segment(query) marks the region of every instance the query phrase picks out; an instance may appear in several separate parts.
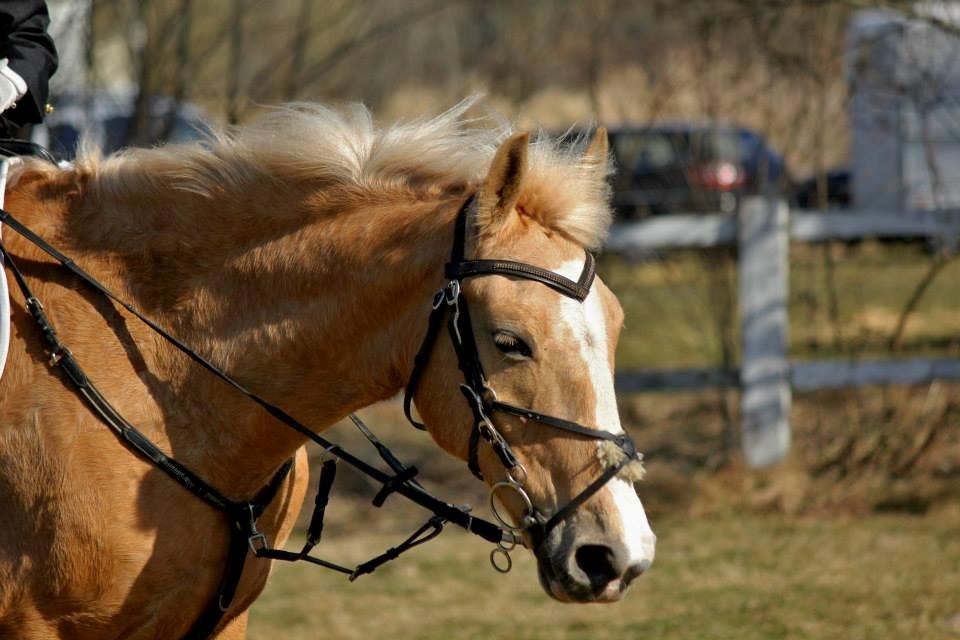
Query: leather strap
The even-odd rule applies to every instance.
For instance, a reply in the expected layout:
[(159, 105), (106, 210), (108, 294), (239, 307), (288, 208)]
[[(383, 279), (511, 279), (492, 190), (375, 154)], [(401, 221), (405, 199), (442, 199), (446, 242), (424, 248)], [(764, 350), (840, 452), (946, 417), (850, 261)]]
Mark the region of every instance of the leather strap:
[(541, 531), (537, 532), (541, 541), (552, 531), (555, 526), (568, 517), (578, 508), (610, 481), (614, 477), (617, 475), (622, 468), (630, 460), (625, 458), (620, 464), (609, 467), (588, 486), (552, 515), (548, 521), (543, 525)]
[[(407, 551), (434, 538), (442, 532), (447, 519), (439, 515), (434, 515), (410, 536), (398, 545), (351, 569), (345, 566), (312, 556), (310, 552), (321, 539), (324, 513), (336, 473), (336, 459), (329, 459), (322, 464), (314, 509), (307, 532), (306, 541), (300, 552), (294, 552), (268, 547), (264, 541), (254, 546), (254, 552), (257, 557), (289, 562), (304, 561), (348, 575), (350, 581), (373, 572), (385, 563), (395, 559)], [(404, 466), (376, 437), (357, 416), (351, 415), (351, 420), (375, 447), (382, 458), (394, 472), (398, 482), (404, 482), (422, 488), (415, 478), (417, 468)], [(373, 500), (377, 507), (393, 488), (385, 486)], [(467, 514), (469, 508), (462, 506), (460, 510)]]
[(506, 260), (475, 260), (456, 263), (448, 263), (445, 267), (445, 275), (448, 279), (457, 280), (478, 276), (495, 275), (509, 276), (536, 281), (580, 302), (584, 301), (589, 294), (595, 274), (595, 261), (591, 253), (586, 252), (585, 264), (577, 283), (552, 271), (524, 263)]
[(443, 323), (443, 318), (446, 312), (446, 307), (442, 302), (443, 290), (437, 293), (441, 298), (438, 304), (436, 300), (429, 316), (427, 332), (415, 357), (413, 368), (404, 391), (403, 407), (405, 416), (410, 423), (419, 430), (426, 430), (425, 425), (412, 416), (412, 404), (415, 392), (418, 387)]
[(606, 440), (614, 442), (622, 447), (628, 447), (631, 442), (629, 438), (625, 433), (617, 434), (602, 430), (585, 427), (577, 423), (544, 414), (528, 409), (519, 407), (498, 401), (493, 401), (490, 406), (495, 410), (525, 418), (559, 429), (598, 440)]
[(112, 292), (4, 210), (0, 208), (0, 220), (56, 260), (88, 286), (121, 306), (143, 322), (177, 349), (257, 404), (287, 426), (319, 444), (330, 454), (346, 462), (383, 485), (374, 502), (379, 504), (394, 491), (434, 513), (427, 523), (401, 544), (355, 569), (350, 569), (309, 555), (310, 549), (319, 541), (325, 507), (333, 478), (333, 467), (325, 465), (306, 544), (300, 553), (268, 548), (265, 536), (256, 529), (256, 521), (276, 494), (292, 466), (292, 459), (286, 462), (268, 485), (247, 503), (233, 502), (187, 468), (166, 454), (126, 420), (103, 396), (82, 369), (70, 350), (63, 344), (15, 262), (0, 240), (0, 253), (11, 270), (42, 336), (53, 365), (59, 366), (78, 393), (106, 424), (127, 446), (212, 507), (227, 515), (231, 533), (224, 575), (213, 598), (185, 636), (188, 640), (202, 640), (214, 632), (233, 600), (249, 550), (258, 557), (281, 560), (302, 560), (356, 577), (368, 573), (407, 550), (436, 537), (448, 520), (491, 542), (500, 543), (504, 532), (495, 524), (469, 514), (468, 510), (442, 501), (430, 494), (414, 478), (417, 469), (404, 467), (372, 434), (367, 435), (395, 473), (390, 475), (370, 465), (316, 434), (280, 409), (244, 388), (239, 382), (201, 356)]
[(225, 563), (226, 567), (214, 597), (204, 609), (184, 636), (182, 640), (204, 640), (212, 635), (228, 610), (236, 592), (245, 564), (248, 551), (248, 544), (243, 532), (235, 528), (231, 528), (229, 545)]
[(70, 350), (61, 342), (56, 331), (45, 315), (43, 306), (33, 293), (15, 261), (0, 243), (0, 253), (11, 270), (26, 301), (27, 308), (38, 327), (45, 343), (53, 365), (59, 366), (75, 389), (107, 426), (131, 449), (143, 457), (182, 486), (217, 510), (229, 513), (239, 507), (233, 502), (173, 458), (169, 457), (142, 433), (122, 417), (100, 392), (85, 373)]
[[(93, 278), (66, 256), (54, 248), (17, 220), (7, 211), (0, 209), (0, 220), (59, 262), (85, 284), (117, 303), (152, 329), (165, 340), (192, 360), (261, 407), (281, 423), (319, 445), (326, 451), (381, 484), (389, 482), (393, 476), (367, 463), (336, 444), (317, 434), (281, 409), (247, 389), (234, 378), (193, 350)], [(497, 525), (482, 518), (472, 516), (457, 506), (443, 501), (429, 493), (421, 486), (411, 483), (405, 483), (396, 487), (395, 492), (448, 521), (490, 542), (499, 543), (503, 538), (503, 532)]]
[(410, 421), (420, 429), (424, 426), (411, 417), (410, 403), (437, 339), (440, 321), (444, 314), (448, 315), (448, 331), (465, 384), (460, 386), (474, 417), (469, 437), (467, 465), (473, 474), (483, 481), (478, 459), (480, 440), (485, 441), (491, 445), (505, 468), (510, 472), (518, 463), (518, 459), (490, 418), (496, 411), (507, 413), (587, 438), (613, 442), (623, 451), (624, 457), (619, 463), (608, 468), (587, 487), (547, 520), (534, 508), (533, 514), (536, 524), (527, 528), (536, 547), (554, 527), (603, 487), (629, 462), (636, 458), (636, 447), (627, 433), (615, 434), (499, 401), (487, 384), (475, 339), (467, 299), (462, 293), (460, 283), (466, 278), (496, 275), (520, 278), (541, 283), (566, 296), (581, 302), (588, 296), (595, 277), (595, 258), (587, 251), (584, 266), (576, 282), (556, 273), (536, 266), (509, 260), (465, 260), (467, 217), (472, 198), (466, 201), (458, 212), (454, 227), (454, 239), (450, 262), (445, 267), (444, 273), (450, 282), (435, 297), (426, 335), (415, 358), (414, 367), (405, 392), (405, 410)]
[[(426, 426), (421, 422), (415, 419), (412, 414), (412, 404), (423, 373), (428, 363), (441, 328), (448, 304), (444, 304), (447, 293), (446, 286), (435, 294), (432, 304), (432, 308), (428, 321), (428, 327), (414, 360), (414, 365), (405, 388), (403, 405), (405, 417), (416, 428), (420, 430), (426, 430)], [(475, 199), (475, 195), (471, 195), (462, 204), (455, 217), (453, 239), (450, 258), (450, 263), (454, 264), (463, 260), (463, 251), (466, 235), (467, 213)]]
[(213, 633), (232, 603), (243, 572), (248, 553), (252, 548), (250, 540), (260, 534), (256, 529), (256, 522), (279, 491), (293, 465), (293, 460), (289, 459), (285, 462), (267, 485), (260, 490), (253, 500), (245, 505), (234, 504), (233, 522), (230, 528), (230, 539), (226, 561), (226, 568), (216, 591), (212, 599), (184, 637), (184, 640), (203, 640)]

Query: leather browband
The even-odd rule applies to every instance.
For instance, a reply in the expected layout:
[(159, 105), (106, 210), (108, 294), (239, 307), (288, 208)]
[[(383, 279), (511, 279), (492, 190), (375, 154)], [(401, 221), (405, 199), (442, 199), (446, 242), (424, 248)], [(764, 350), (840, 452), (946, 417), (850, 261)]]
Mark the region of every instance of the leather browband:
[(469, 277), (491, 275), (512, 276), (540, 282), (563, 294), (580, 302), (584, 301), (588, 295), (595, 276), (595, 260), (590, 252), (586, 252), (586, 257), (583, 270), (577, 282), (551, 271), (531, 265), (514, 261), (493, 259), (475, 260), (447, 264), (444, 271), (445, 277), (451, 280), (461, 280)]

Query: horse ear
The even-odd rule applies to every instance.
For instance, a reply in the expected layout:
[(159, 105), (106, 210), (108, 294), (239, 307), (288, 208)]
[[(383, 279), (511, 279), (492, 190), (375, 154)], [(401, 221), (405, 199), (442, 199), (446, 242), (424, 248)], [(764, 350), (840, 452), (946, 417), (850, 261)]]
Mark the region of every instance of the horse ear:
[(605, 127), (599, 126), (595, 131), (591, 140), (584, 154), (585, 159), (592, 165), (596, 167), (602, 178), (606, 177), (608, 169), (609, 157), (608, 159), (609, 149), (608, 133)]
[(509, 215), (516, 205), (521, 194), (523, 180), (526, 173), (528, 160), (529, 133), (520, 133), (512, 136), (502, 143), (496, 153), (478, 196), (476, 220), (478, 230), (482, 233), (494, 232), (505, 224)]

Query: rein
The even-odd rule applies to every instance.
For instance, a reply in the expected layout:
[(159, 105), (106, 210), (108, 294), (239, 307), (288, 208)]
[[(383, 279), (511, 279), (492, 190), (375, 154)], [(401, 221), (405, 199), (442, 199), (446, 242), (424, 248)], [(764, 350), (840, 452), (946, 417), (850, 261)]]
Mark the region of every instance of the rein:
[[(508, 572), (513, 565), (509, 553), (520, 541), (520, 535), (527, 532), (535, 551), (555, 527), (629, 465), (642, 459), (627, 432), (614, 434), (501, 401), (486, 379), (480, 358), (462, 282), (467, 278), (497, 275), (530, 280), (544, 285), (582, 304), (589, 294), (595, 275), (595, 260), (590, 252), (586, 250), (584, 267), (576, 282), (554, 272), (529, 264), (506, 260), (465, 260), (468, 210), (474, 199), (472, 195), (457, 213), (451, 257), (444, 270), (449, 283), (435, 294), (427, 332), (415, 358), (414, 368), (405, 390), (404, 411), (410, 423), (423, 431), (426, 427), (412, 416), (412, 401), (439, 334), (443, 320), (446, 316), (448, 331), (465, 383), (459, 386), (474, 416), (469, 440), (468, 467), (479, 480), (484, 480), (478, 461), (478, 450), (481, 439), (492, 447), (505, 470), (505, 479), (492, 483), (489, 495), (491, 510), (502, 528), (510, 534), (491, 553), (491, 562), (497, 571)], [(528, 473), (490, 417), (498, 412), (512, 415), (584, 438), (611, 443), (619, 454), (592, 483), (549, 517), (534, 505), (525, 488)], [(498, 510), (496, 498), (502, 491), (515, 492), (524, 505), (525, 512), (517, 525), (503, 517)]]
[[(500, 545), (512, 535), (490, 521), (471, 515), (469, 507), (448, 503), (429, 493), (415, 478), (417, 467), (403, 465), (355, 414), (349, 417), (376, 449), (393, 473), (382, 471), (314, 432), (281, 409), (248, 390), (238, 381), (186, 345), (115, 294), (5, 210), (0, 209), (0, 221), (51, 257), (90, 288), (127, 310), (179, 351), (261, 407), (280, 422), (319, 445), (330, 458), (322, 464), (314, 508), (303, 548), (297, 553), (269, 547), (265, 535), (257, 529), (257, 522), (283, 484), (292, 466), (292, 460), (285, 461), (267, 485), (248, 501), (233, 501), (174, 459), (166, 455), (141, 432), (123, 418), (88, 377), (71, 351), (60, 339), (22, 273), (0, 238), (0, 257), (10, 269), (25, 300), (25, 306), (40, 331), (50, 358), (49, 365), (59, 367), (71, 385), (88, 405), (131, 451), (143, 458), (211, 507), (225, 514), (230, 532), (226, 570), (214, 596), (183, 639), (200, 640), (212, 634), (231, 605), (249, 550), (255, 557), (287, 561), (305, 561), (348, 575), (351, 581), (376, 569), (410, 549), (431, 540), (441, 533), (446, 522), (452, 523), (490, 542)], [(320, 541), (325, 510), (336, 473), (337, 458), (382, 485), (371, 503), (379, 508), (392, 493), (397, 493), (434, 514), (425, 524), (395, 547), (351, 569), (310, 555), (310, 551)]]
[[(265, 535), (257, 529), (257, 522), (287, 478), (293, 461), (284, 462), (267, 485), (248, 501), (232, 501), (200, 477), (166, 454), (119, 414), (88, 377), (68, 347), (62, 343), (19, 268), (0, 240), (0, 256), (9, 266), (24, 297), (26, 308), (39, 328), (52, 366), (58, 366), (75, 390), (125, 446), (225, 516), (231, 530), (226, 569), (215, 594), (184, 639), (205, 639), (216, 629), (233, 600), (248, 552), (259, 558), (289, 561), (305, 561), (348, 575), (352, 582), (405, 552), (438, 536), (448, 521), (496, 545), (491, 554), (491, 564), (502, 573), (512, 568), (510, 553), (521, 541), (521, 534), (528, 533), (535, 550), (555, 526), (569, 516), (631, 462), (641, 459), (627, 433), (610, 433), (499, 401), (485, 378), (461, 282), (466, 278), (499, 275), (536, 281), (582, 303), (586, 299), (595, 276), (594, 257), (587, 251), (584, 268), (577, 282), (529, 264), (503, 260), (464, 260), (467, 214), (474, 197), (465, 202), (457, 214), (451, 258), (444, 271), (449, 282), (435, 294), (427, 330), (405, 390), (404, 413), (416, 427), (426, 428), (411, 416), (411, 402), (446, 316), (448, 329), (465, 382), (459, 386), (473, 413), (468, 465), (473, 474), (483, 480), (477, 459), (481, 439), (493, 448), (505, 469), (506, 478), (491, 485), (490, 504), (498, 524), (471, 515), (469, 507), (450, 504), (430, 494), (415, 478), (419, 470), (401, 463), (354, 414), (349, 416), (393, 473), (384, 472), (317, 434), (278, 407), (266, 401), (123, 300), (6, 211), (0, 208), (0, 222), (39, 248), (93, 290), (128, 311), (183, 354), (271, 414), (275, 419), (322, 447), (329, 458), (323, 463), (314, 507), (303, 548), (297, 553), (269, 547)], [(382, 485), (371, 503), (378, 508), (394, 492), (433, 513), (425, 524), (398, 545), (352, 569), (309, 555), (321, 537), (324, 513), (335, 477), (337, 458)], [(611, 443), (623, 454), (618, 461), (609, 464), (598, 478), (549, 518), (533, 504), (525, 488), (526, 470), (490, 417), (499, 411), (588, 439)], [(518, 526), (499, 514), (495, 499), (502, 491), (514, 491), (526, 506)]]

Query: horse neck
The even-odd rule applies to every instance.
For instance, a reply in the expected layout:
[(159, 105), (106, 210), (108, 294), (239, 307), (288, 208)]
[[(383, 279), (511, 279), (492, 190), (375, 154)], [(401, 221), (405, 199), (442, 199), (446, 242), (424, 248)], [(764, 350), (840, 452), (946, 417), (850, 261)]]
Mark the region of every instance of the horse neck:
[[(425, 326), (432, 293), (442, 283), (442, 265), (449, 252), (454, 218), (461, 196), (414, 200), (409, 195), (375, 203), (342, 197), (338, 202), (303, 191), (271, 189), (268, 197), (251, 191), (214, 200), (168, 191), (146, 202), (139, 199), (87, 202), (77, 217), (86, 231), (73, 234), (79, 245), (104, 251), (124, 263), (126, 280), (121, 286), (151, 315), (246, 386), (319, 432), (352, 411), (395, 394), (404, 384)], [(171, 444), (220, 481), (243, 493), (252, 491), (305, 441), (170, 348), (162, 345), (147, 362), (174, 386), (173, 400), (179, 420), (166, 422)]]

